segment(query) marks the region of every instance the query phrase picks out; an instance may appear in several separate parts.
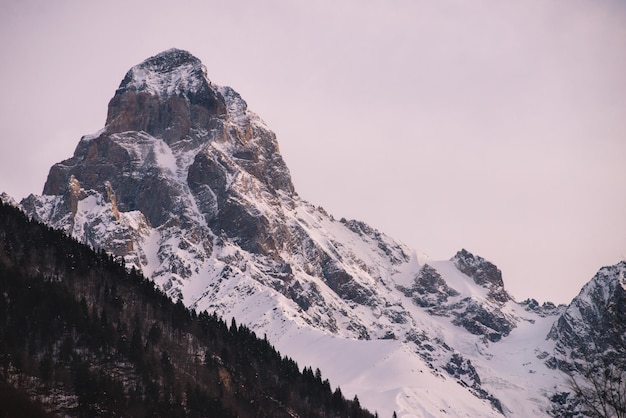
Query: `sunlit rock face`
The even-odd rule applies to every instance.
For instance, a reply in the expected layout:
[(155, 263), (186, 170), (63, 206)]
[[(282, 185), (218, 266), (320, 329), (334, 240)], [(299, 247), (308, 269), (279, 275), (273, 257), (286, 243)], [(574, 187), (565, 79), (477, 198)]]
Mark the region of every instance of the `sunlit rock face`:
[(224, 99), (206, 77), (206, 71), (200, 60), (185, 51), (171, 50), (149, 59), (131, 69), (126, 75), (109, 104), (106, 126), (109, 133), (116, 133), (130, 131), (143, 131), (152, 136), (161, 138), (169, 145), (189, 137), (194, 130), (205, 130), (220, 127), (227, 116), (227, 107)]

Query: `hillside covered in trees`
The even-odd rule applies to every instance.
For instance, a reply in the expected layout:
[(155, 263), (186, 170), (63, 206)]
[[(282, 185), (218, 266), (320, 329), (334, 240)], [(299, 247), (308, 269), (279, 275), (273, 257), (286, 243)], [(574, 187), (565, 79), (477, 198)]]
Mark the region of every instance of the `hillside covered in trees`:
[(371, 413), (361, 408), (357, 398), (346, 400), (338, 387), (333, 390), (320, 371), (305, 367), (302, 372), (295, 361), (278, 353), (265, 338), (259, 338), (250, 329), (233, 319), (228, 323), (211, 313), (190, 311), (180, 301), (175, 304), (137, 271), (129, 271), (111, 256), (78, 243), (61, 232), (30, 220), (18, 209), (0, 201), (0, 417), (27, 416), (86, 416), (256, 417), (372, 417)]

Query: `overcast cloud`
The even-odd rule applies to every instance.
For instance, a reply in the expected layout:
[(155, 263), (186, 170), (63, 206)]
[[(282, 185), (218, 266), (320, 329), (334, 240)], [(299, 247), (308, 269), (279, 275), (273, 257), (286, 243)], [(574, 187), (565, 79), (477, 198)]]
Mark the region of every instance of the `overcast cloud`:
[(111, 1), (105, 2), (0, 0), (0, 84), (0, 189), (19, 199), (31, 193), (41, 193), (50, 165), (71, 156), (80, 137), (103, 128), (108, 103), (128, 68), (171, 46), (188, 50), (202, 60), (213, 83), (234, 87), (275, 132), (299, 195), (336, 216), (362, 220), (434, 258), (449, 258), (463, 247), (492, 261), (503, 270), (505, 285), (518, 300), (531, 297), (567, 303), (602, 265), (613, 264), (626, 257), (626, 3), (621, 1), (421, 1), (417, 0), (377, 1)]

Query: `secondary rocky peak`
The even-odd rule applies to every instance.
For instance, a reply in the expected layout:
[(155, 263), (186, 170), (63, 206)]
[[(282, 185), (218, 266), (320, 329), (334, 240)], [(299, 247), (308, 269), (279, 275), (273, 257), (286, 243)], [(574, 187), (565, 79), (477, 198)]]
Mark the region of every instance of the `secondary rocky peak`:
[(559, 318), (553, 325), (548, 337), (557, 341), (556, 352), (561, 354), (566, 362), (575, 361), (588, 361), (607, 356), (618, 352), (622, 360), (626, 341), (626, 262), (622, 261), (615, 265), (601, 268), (598, 272), (582, 289)]
[(438, 307), (447, 302), (449, 297), (458, 296), (459, 294), (457, 291), (449, 287), (438, 271), (426, 263), (414, 277), (412, 287), (408, 288), (401, 286), (397, 287), (404, 295), (411, 298), (415, 304), (421, 307), (430, 308), (429, 312), (432, 314), (438, 314), (437, 306)]
[(186, 51), (171, 49), (146, 60), (130, 69), (127, 73), (109, 104), (106, 126), (107, 133), (134, 131), (143, 131), (155, 137), (164, 139), (169, 145), (189, 136), (193, 130), (197, 131), (215, 129), (221, 126), (219, 122), (227, 116), (227, 106), (223, 97), (207, 77), (206, 69), (200, 60)]
[(501, 271), (492, 263), (479, 256), (476, 256), (465, 249), (462, 249), (455, 254), (451, 261), (453, 261), (458, 270), (470, 277), (475, 281), (475, 283), (489, 289), (489, 296), (499, 302), (504, 303), (511, 299), (507, 292), (504, 289), (504, 285)]

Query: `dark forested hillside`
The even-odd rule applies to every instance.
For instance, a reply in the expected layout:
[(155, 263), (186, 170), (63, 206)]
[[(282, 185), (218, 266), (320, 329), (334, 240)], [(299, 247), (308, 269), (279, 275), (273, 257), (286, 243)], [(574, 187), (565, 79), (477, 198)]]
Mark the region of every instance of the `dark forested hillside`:
[(332, 390), (328, 380), (323, 380), (321, 372), (307, 367), (302, 373), (294, 361), (277, 353), (267, 340), (258, 338), (250, 329), (233, 319), (228, 323), (211, 313), (189, 311), (180, 301), (175, 304), (136, 271), (129, 271), (105, 252), (97, 252), (75, 241), (58, 231), (29, 220), (21, 211), (0, 201), (0, 417), (65, 415), (72, 416), (265, 417), (368, 417), (373, 415), (360, 408), (358, 399), (346, 400), (339, 389)]

